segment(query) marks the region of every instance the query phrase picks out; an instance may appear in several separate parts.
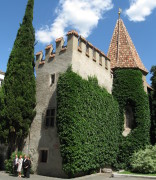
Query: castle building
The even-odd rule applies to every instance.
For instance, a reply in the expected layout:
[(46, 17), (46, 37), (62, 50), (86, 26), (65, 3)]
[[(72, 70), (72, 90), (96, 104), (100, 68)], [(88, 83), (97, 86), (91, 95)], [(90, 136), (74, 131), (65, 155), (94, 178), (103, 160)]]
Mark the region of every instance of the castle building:
[(56, 90), (58, 78), (60, 74), (66, 71), (69, 66), (72, 66), (72, 70), (78, 74), (83, 78), (86, 79), (90, 76), (96, 76), (100, 86), (105, 88), (110, 93), (112, 92), (113, 76), (113, 72), (115, 68), (137, 68), (141, 70), (143, 75), (144, 90), (147, 91), (146, 76), (148, 72), (142, 63), (123, 22), (121, 19), (118, 19), (114, 31), (107, 56), (101, 51), (81, 36), (79, 36), (77, 32), (73, 30), (67, 33), (67, 45), (64, 45), (63, 37), (56, 39), (56, 49), (55, 53), (52, 45), (48, 45), (45, 49), (45, 59), (43, 59), (43, 52), (41, 51), (36, 54), (36, 81), (37, 91), (36, 98), (37, 96), (36, 115), (31, 126), (30, 133), (25, 143), (24, 152), (31, 155), (32, 157), (33, 170), (39, 174), (57, 177), (66, 177), (66, 176), (62, 169), (62, 160), (60, 152), (60, 146), (59, 139), (57, 131), (56, 122), (57, 105), (56, 96)]
[(1, 86), (4, 80), (5, 74), (4, 72), (0, 71), (0, 86)]

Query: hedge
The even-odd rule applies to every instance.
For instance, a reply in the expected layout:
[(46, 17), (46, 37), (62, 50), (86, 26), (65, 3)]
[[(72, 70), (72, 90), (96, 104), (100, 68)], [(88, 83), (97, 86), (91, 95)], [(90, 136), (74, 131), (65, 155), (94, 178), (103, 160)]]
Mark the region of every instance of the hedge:
[(101, 167), (107, 166), (112, 166), (116, 164), (117, 155), (119, 150), (118, 148), (119, 138), (119, 122), (118, 118), (119, 112), (118, 103), (114, 99), (105, 89), (98, 86), (97, 78), (88, 78), (88, 81), (83, 79), (69, 68), (66, 72), (59, 77), (57, 89), (57, 124), (61, 147), (61, 153), (63, 160), (63, 168), (66, 173), (70, 176), (75, 176), (82, 172), (89, 173), (93, 170), (97, 170)]

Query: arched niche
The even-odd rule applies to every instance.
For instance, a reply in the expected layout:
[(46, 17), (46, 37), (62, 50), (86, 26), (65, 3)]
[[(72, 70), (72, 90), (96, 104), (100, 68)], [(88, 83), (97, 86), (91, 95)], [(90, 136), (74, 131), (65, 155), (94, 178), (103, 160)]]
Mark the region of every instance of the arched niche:
[(125, 107), (124, 114), (124, 130), (122, 134), (122, 135), (126, 137), (131, 131), (133, 129), (134, 129), (135, 124), (134, 115), (134, 107), (133, 103), (130, 103), (128, 102)]

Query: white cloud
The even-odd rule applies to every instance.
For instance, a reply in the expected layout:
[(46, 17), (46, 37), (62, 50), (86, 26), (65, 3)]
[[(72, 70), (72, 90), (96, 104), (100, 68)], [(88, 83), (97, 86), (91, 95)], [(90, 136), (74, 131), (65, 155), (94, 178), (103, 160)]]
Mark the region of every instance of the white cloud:
[(85, 37), (89, 36), (92, 30), (97, 26), (98, 22), (102, 17), (103, 13), (113, 8), (112, 0), (59, 0), (59, 5), (56, 9), (57, 16), (53, 23), (49, 26), (46, 26), (36, 31), (36, 38), (39, 42), (44, 43), (49, 43), (57, 38), (65, 35), (67, 26), (71, 28), (69, 29), (74, 29), (78, 31), (78, 33), (79, 33)]
[(128, 15), (130, 21), (135, 21), (133, 22), (141, 21), (145, 21), (146, 16), (149, 16), (156, 7), (156, 0), (130, 0), (130, 8), (125, 11), (126, 15)]

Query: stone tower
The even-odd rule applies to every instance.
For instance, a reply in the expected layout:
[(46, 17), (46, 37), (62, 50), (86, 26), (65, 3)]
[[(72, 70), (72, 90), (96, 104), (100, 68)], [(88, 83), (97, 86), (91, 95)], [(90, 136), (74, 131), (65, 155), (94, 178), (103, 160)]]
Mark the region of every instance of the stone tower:
[(139, 69), (142, 71), (144, 87), (145, 92), (147, 92), (147, 87), (146, 76), (148, 73), (147, 69), (146, 69), (141, 60), (131, 39), (131, 38), (124, 24), (123, 20), (119, 17), (119, 18), (117, 21), (113, 34), (109, 48), (108, 53), (109, 54), (107, 54), (111, 61), (111, 68), (113, 71), (118, 68), (126, 68)]
[[(114, 75), (117, 70), (124, 72), (129, 69), (130, 70), (137, 70), (141, 71), (143, 86), (144, 90), (147, 94), (147, 90), (149, 87), (146, 81), (146, 76), (148, 73), (147, 69), (146, 69), (141, 60), (132, 41), (124, 24), (122, 19), (120, 17), (120, 11), (119, 13), (119, 17), (116, 24), (111, 41), (108, 52), (108, 57), (110, 58), (111, 62), (111, 68), (113, 72)], [(125, 101), (125, 104), (122, 110), (123, 110), (124, 120), (124, 126), (123, 130), (122, 135), (126, 137), (133, 130), (136, 123), (135, 120), (135, 109), (134, 105), (135, 103), (133, 97), (133, 93), (137, 93), (137, 90), (135, 86), (135, 88), (129, 87), (129, 84), (125, 82), (125, 86), (124, 87), (126, 91), (129, 91), (129, 95), (125, 96), (124, 91), (121, 96), (122, 101)], [(121, 84), (122, 80), (120, 81), (119, 79), (118, 84), (114, 84), (119, 89), (121, 88)], [(131, 74), (131, 83), (132, 82), (134, 78), (134, 74)], [(124, 78), (125, 79), (126, 79), (130, 78), (130, 75), (126, 76), (126, 72)], [(114, 76), (114, 82), (116, 77)], [(141, 83), (141, 78), (140, 81)]]
[(78, 35), (77, 31), (69, 31), (67, 35), (67, 45), (65, 45), (63, 37), (56, 39), (56, 49), (54, 53), (53, 45), (48, 45), (45, 49), (45, 58), (43, 58), (43, 52), (41, 51), (36, 54), (36, 63), (35, 67), (36, 71), (36, 97), (37, 101), (36, 110), (36, 115), (32, 123), (29, 136), (26, 141), (24, 149), (24, 152), (31, 155), (32, 162), (33, 166), (33, 170), (39, 174), (43, 175), (47, 175), (55, 177), (66, 177), (66, 176), (62, 169), (62, 160), (60, 152), (60, 146), (59, 139), (57, 131), (56, 122), (57, 105), (56, 94), (57, 83), (60, 73), (65, 72), (70, 65), (73, 71), (80, 75), (82, 78), (86, 79), (90, 76), (96, 76), (98, 81), (99, 85), (106, 88), (109, 93), (111, 93), (113, 77), (111, 72), (110, 65), (110, 61), (108, 57), (101, 51), (95, 47), (83, 37)]

